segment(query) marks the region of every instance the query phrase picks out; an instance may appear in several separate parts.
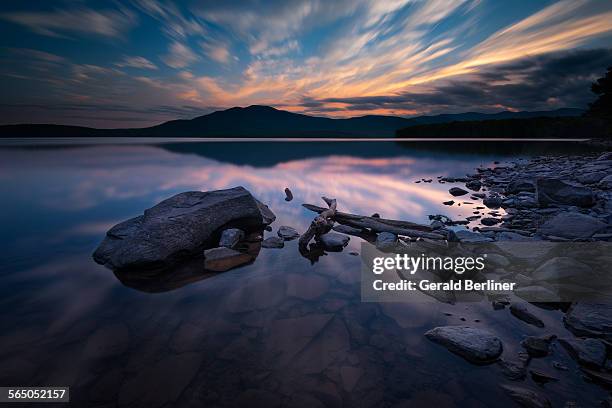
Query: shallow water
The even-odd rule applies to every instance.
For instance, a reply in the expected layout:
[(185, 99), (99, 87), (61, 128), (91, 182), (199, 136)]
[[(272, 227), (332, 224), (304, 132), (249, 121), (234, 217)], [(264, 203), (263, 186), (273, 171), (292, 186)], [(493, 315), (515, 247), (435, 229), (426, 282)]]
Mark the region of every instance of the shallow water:
[[(474, 366), (424, 338), (423, 332), (440, 325), (465, 324), (489, 329), (504, 341), (504, 358), (515, 359), (523, 336), (549, 333), (566, 335), (561, 312), (539, 310), (547, 329), (538, 329), (512, 317), (507, 310), (494, 311), (487, 301), (452, 306), (440, 303), (361, 303), (360, 298), (360, 258), (348, 253), (360, 250), (360, 239), (353, 237), (344, 252), (322, 255), (315, 264), (300, 256), (295, 241), (287, 242), (284, 249), (261, 249), (255, 263), (218, 275), (180, 275), (136, 285), (93, 262), (91, 254), (109, 227), (176, 193), (191, 190), (212, 190), (242, 185), (273, 210), (277, 217), (272, 234), (283, 224), (304, 232), (313, 216), (301, 203), (323, 204), (319, 196), (335, 197), (341, 211), (427, 223), (429, 214), (443, 213), (457, 219), (470, 215), (477, 203), (448, 207), (440, 203), (452, 198), (447, 191), (456, 184), (438, 184), (436, 176), (462, 176), (479, 166), (502, 162), (536, 149), (528, 146), (517, 149), (442, 149), (390, 142), (286, 143), (105, 143), (79, 146), (64, 140), (60, 144), (13, 143), (0, 146), (0, 183), (1, 201), (0, 306), (0, 385), (70, 385), (72, 400), (87, 406), (166, 406), (172, 404), (204, 406), (392, 406), (403, 403), (407, 406), (514, 406), (498, 385), (508, 382), (497, 366)], [(607, 394), (602, 389), (583, 380), (575, 363), (558, 347), (551, 358), (533, 360), (530, 366), (560, 379), (540, 387), (529, 378), (521, 384), (545, 394), (557, 406), (573, 400), (584, 406), (594, 405)], [(568, 372), (554, 370), (551, 363), (558, 360), (570, 368)], [(284, 187), (290, 187), (295, 199), (285, 202)], [(433, 183), (413, 182), (422, 179), (433, 179)]]

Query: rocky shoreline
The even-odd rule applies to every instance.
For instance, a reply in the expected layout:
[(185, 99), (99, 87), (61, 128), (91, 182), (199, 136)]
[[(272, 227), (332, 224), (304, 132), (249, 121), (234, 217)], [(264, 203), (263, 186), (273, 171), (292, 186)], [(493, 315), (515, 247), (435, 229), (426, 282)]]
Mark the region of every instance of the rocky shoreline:
[[(466, 188), (452, 187), (448, 192), (455, 197), (469, 194), (471, 200), (477, 201), (482, 200), (482, 210), (465, 220), (454, 221), (440, 215), (430, 216), (439, 227), (464, 224), (477, 220), (482, 224), (472, 229), (493, 240), (545, 240), (558, 242), (612, 240), (612, 153), (574, 156), (543, 156), (488, 168), (480, 167), (475, 173), (462, 178), (438, 177), (440, 183), (465, 183)], [(462, 237), (456, 237), (459, 241), (475, 239), (474, 235), (464, 232)], [(505, 214), (498, 212), (501, 207)]]

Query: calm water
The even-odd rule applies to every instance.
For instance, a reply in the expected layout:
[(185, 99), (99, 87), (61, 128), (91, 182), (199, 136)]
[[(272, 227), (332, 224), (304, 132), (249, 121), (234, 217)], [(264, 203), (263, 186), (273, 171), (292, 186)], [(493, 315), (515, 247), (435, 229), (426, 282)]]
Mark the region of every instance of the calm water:
[[(77, 145), (64, 140), (61, 144), (7, 143), (0, 147), (0, 247), (0, 367), (0, 385), (70, 385), (72, 400), (86, 406), (168, 406), (174, 404), (197, 406), (396, 406), (513, 406), (497, 385), (508, 382), (497, 366), (474, 366), (425, 339), (422, 333), (439, 325), (466, 324), (488, 328), (504, 341), (504, 358), (514, 359), (521, 348), (519, 342), (525, 336), (551, 332), (566, 336), (559, 311), (541, 311), (547, 330), (538, 329), (513, 318), (507, 310), (493, 311), (489, 302), (455, 305), (428, 303), (391, 304), (361, 303), (359, 292), (360, 259), (347, 252), (360, 250), (360, 239), (353, 237), (344, 252), (327, 254), (314, 264), (299, 255), (296, 241), (287, 242), (284, 249), (262, 249), (253, 264), (217, 275), (171, 275), (159, 280), (136, 284), (92, 262), (91, 254), (111, 226), (176, 193), (189, 190), (211, 190), (243, 185), (273, 210), (277, 217), (273, 233), (283, 224), (304, 232), (313, 216), (301, 203), (323, 204), (319, 196), (335, 197), (342, 211), (428, 223), (426, 215), (441, 213), (457, 218), (471, 214), (476, 203), (449, 207), (440, 204), (452, 198), (446, 192), (453, 184), (437, 184), (436, 176), (462, 176), (479, 166), (514, 157), (475, 146), (443, 150), (391, 143), (174, 143)], [(564, 350), (556, 348), (552, 357), (532, 361), (530, 367), (561, 379), (539, 387), (529, 378), (523, 384), (548, 396), (555, 406), (578, 400), (580, 406), (594, 406), (606, 393), (600, 388), (584, 381)], [(284, 187), (290, 187), (295, 197), (291, 203), (284, 200)], [(552, 360), (569, 366), (568, 372), (555, 371)], [(431, 183), (413, 183), (422, 178), (435, 180)]]

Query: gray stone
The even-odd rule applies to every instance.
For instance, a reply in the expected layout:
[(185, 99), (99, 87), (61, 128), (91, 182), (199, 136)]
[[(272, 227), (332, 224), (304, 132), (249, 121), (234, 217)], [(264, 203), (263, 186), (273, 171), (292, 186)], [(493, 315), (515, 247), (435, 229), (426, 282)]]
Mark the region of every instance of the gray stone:
[(453, 188), (449, 189), (449, 193), (454, 196), (460, 196), (468, 194), (468, 191), (458, 187), (451, 187)]
[(521, 344), (527, 351), (530, 356), (535, 357), (543, 357), (547, 356), (550, 352), (550, 345), (552, 341), (556, 336), (554, 335), (547, 335), (543, 336), (529, 336), (524, 339)]
[(558, 302), (561, 300), (559, 295), (549, 289), (542, 286), (534, 285), (530, 285), (517, 288), (514, 291), (515, 295), (526, 301), (531, 302)]
[(319, 236), (320, 243), (321, 242), (326, 250), (334, 252), (341, 251), (348, 243), (350, 239), (348, 236), (342, 234), (330, 233)]
[(220, 272), (226, 271), (244, 264), (251, 262), (253, 258), (251, 255), (244, 253), (225, 247), (218, 247), (210, 249), (204, 251), (204, 255), (205, 259), (204, 264), (204, 268), (209, 271)]
[(486, 197), (483, 201), (483, 204), (487, 207), (493, 209), (497, 209), (501, 207), (503, 200), (498, 196), (488, 196), (490, 197)]
[(522, 407), (527, 408), (551, 408), (551, 403), (547, 398), (536, 392), (527, 388), (511, 385), (501, 385), (501, 387), (516, 403)]
[(457, 231), (451, 230), (449, 232), (449, 236), (448, 240), (454, 242), (474, 243), (491, 242), (493, 241), (493, 239), (482, 234), (465, 230), (461, 230)]
[(571, 184), (562, 180), (554, 178), (539, 178), (536, 183), (536, 200), (539, 205), (543, 207), (553, 204), (562, 204), (583, 207), (588, 207), (594, 205), (594, 196), (592, 190), (586, 187)]
[(244, 238), (245, 234), (242, 230), (235, 228), (231, 228), (223, 231), (219, 242), (219, 246), (224, 247), (230, 248), (234, 248), (237, 243)]
[(231, 189), (203, 192), (189, 192), (181, 193), (163, 201), (149, 209), (145, 210), (144, 214), (116, 225), (108, 231), (105, 238), (93, 254), (94, 261), (113, 269), (144, 269), (151, 270), (168, 268), (184, 258), (196, 254), (208, 245), (212, 244), (211, 240), (215, 232), (225, 225), (235, 222), (248, 228), (261, 227), (275, 217), (243, 187), (236, 187)]
[(396, 235), (388, 232), (382, 232), (377, 235), (375, 244), (377, 249), (384, 251), (393, 251), (397, 245), (398, 239)]
[(516, 194), (522, 192), (535, 192), (535, 184), (533, 180), (525, 179), (515, 179), (511, 181), (506, 187), (505, 192), (507, 194)]
[(538, 230), (539, 233), (550, 236), (555, 236), (572, 239), (580, 238), (583, 239), (591, 237), (594, 234), (606, 228), (607, 224), (591, 216), (574, 212), (563, 212), (556, 215), (544, 223)]
[(564, 323), (571, 332), (578, 336), (588, 336), (608, 338), (612, 338), (612, 303), (595, 303), (577, 302), (572, 305), (567, 312), (564, 318)]
[(588, 338), (586, 339), (582, 339), (574, 338), (576, 339), (563, 338), (558, 340), (568, 352), (576, 361), (582, 365), (601, 368), (604, 364), (606, 359), (606, 347), (604, 343), (597, 339)]
[(544, 281), (551, 284), (554, 283), (565, 282), (580, 283), (594, 279), (594, 271), (587, 265), (577, 261), (575, 259), (566, 257), (556, 257), (547, 261), (536, 269), (532, 274), (532, 278), (537, 281)]
[(596, 159), (597, 161), (612, 160), (612, 152), (607, 152), (602, 154)]
[(482, 188), (482, 184), (480, 181), (476, 180), (472, 180), (468, 182), (467, 181), (466, 186), (467, 188), (474, 191), (478, 191)]
[(262, 242), (261, 246), (264, 248), (274, 248), (278, 249), (284, 247), (284, 241), (282, 238), (276, 237), (269, 237), (265, 239)]
[(579, 175), (576, 177), (577, 181), (578, 181), (583, 184), (594, 184), (599, 182), (605, 177), (609, 174), (608, 173), (604, 171), (598, 171), (594, 172), (590, 172), (583, 174)]
[(526, 371), (525, 366), (521, 363), (512, 361), (500, 360), (497, 364), (501, 369), (503, 374), (509, 379), (515, 381), (524, 379), (526, 376)]
[(292, 240), (297, 238), (301, 235), (294, 228), (287, 226), (282, 226), (278, 229), (277, 233), (279, 237), (286, 241)]
[(527, 323), (541, 328), (544, 327), (544, 323), (532, 312), (530, 310), (524, 303), (512, 303), (510, 306), (510, 311), (514, 316), (523, 321)]
[(486, 330), (474, 328), (466, 326), (445, 326), (441, 327), (437, 327), (425, 333), (425, 336), (430, 340), (442, 345), (452, 352), (459, 355), (469, 361), (478, 364), (493, 363), (501, 354), (503, 349), (502, 342), (495, 336)]
[(490, 217), (485, 217), (480, 220), (480, 222), (484, 225), (488, 226), (492, 226), (497, 224), (501, 222), (499, 219)]

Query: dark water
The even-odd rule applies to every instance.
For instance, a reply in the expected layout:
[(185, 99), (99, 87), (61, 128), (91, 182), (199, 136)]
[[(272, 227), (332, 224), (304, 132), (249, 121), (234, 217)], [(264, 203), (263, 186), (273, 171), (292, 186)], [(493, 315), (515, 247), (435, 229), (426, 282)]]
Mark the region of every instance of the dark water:
[[(356, 406), (416, 406), (459, 407), (514, 406), (498, 385), (509, 383), (497, 366), (474, 366), (424, 338), (423, 332), (440, 325), (465, 324), (489, 329), (504, 342), (504, 358), (516, 359), (522, 337), (550, 332), (567, 336), (560, 311), (540, 311), (547, 329), (539, 329), (514, 318), (506, 310), (494, 311), (488, 302), (454, 305), (431, 303), (361, 303), (360, 298), (360, 258), (348, 252), (360, 250), (360, 239), (353, 237), (344, 252), (325, 254), (314, 264), (299, 255), (296, 241), (287, 242), (284, 249), (262, 249), (253, 264), (217, 275), (180, 275), (137, 285), (123, 285), (126, 279), (92, 262), (91, 254), (109, 227), (178, 192), (244, 186), (272, 209), (278, 218), (272, 226), (289, 225), (303, 232), (313, 217), (300, 203), (322, 204), (320, 196), (336, 197), (340, 210), (427, 223), (427, 214), (442, 213), (457, 218), (471, 214), (473, 205), (444, 207), (451, 184), (437, 184), (436, 176), (463, 176), (477, 167), (535, 151), (535, 146), (515, 148), (447, 148), (389, 143), (192, 143), (96, 145), (23, 145), (15, 142), (0, 148), (1, 233), (0, 238), (0, 386), (70, 386), (73, 403), (83, 406)], [(600, 387), (586, 382), (564, 350), (555, 347), (552, 357), (532, 361), (529, 367), (560, 378), (541, 387), (528, 378), (520, 383), (547, 396), (556, 407), (573, 400), (580, 406), (593, 406), (607, 394)], [(296, 199), (289, 203), (284, 200), (284, 187), (290, 187)], [(570, 371), (556, 371), (551, 362), (561, 361)], [(433, 183), (413, 183), (421, 178), (434, 179)]]

